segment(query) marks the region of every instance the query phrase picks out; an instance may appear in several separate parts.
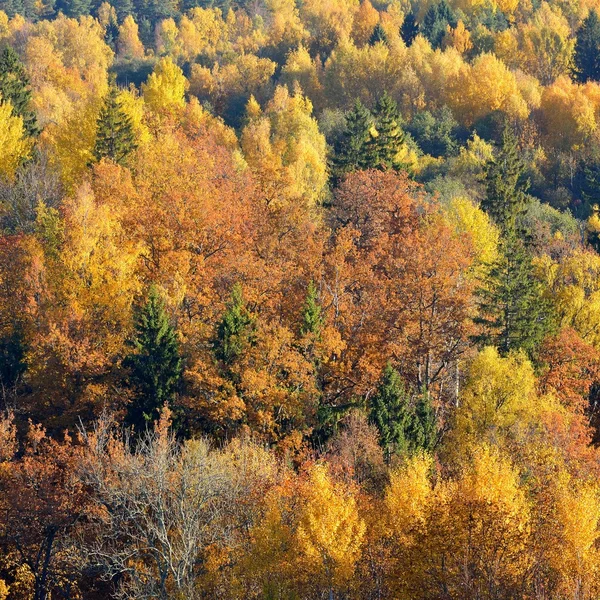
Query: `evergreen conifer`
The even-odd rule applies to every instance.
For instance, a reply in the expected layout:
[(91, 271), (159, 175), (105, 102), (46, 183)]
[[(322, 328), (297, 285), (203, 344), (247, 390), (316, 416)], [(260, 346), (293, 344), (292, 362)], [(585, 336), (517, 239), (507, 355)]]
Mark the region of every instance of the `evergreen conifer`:
[(574, 62), (574, 75), (582, 84), (590, 80), (595, 81), (600, 81), (600, 20), (596, 9), (592, 8), (577, 31), (573, 58)]
[(93, 151), (93, 155), (97, 161), (107, 158), (118, 164), (124, 164), (129, 156), (135, 149), (137, 145), (131, 119), (120, 106), (117, 87), (113, 82), (110, 87), (99, 116), (97, 123), (96, 141)]
[(10, 101), (14, 115), (20, 116), (23, 120), (23, 126), (25, 133), (29, 136), (35, 136), (39, 134), (39, 130), (35, 113), (30, 109), (31, 91), (29, 84), (29, 80), (24, 67), (18, 56), (12, 47), (7, 46), (0, 55), (0, 102)]
[(230, 301), (227, 306), (225, 312), (217, 329), (217, 336), (214, 344), (215, 354), (218, 360), (220, 360), (226, 365), (230, 365), (237, 357), (241, 355), (244, 349), (252, 342), (254, 330), (254, 321), (246, 307), (241, 286), (239, 283), (234, 285), (232, 292)]
[(553, 316), (550, 305), (543, 297), (541, 284), (535, 276), (531, 255), (515, 230), (505, 233), (501, 241), (500, 256), (490, 267), (478, 291), (479, 301), (479, 316), (475, 320), (484, 330), (477, 340), (486, 345), (495, 345), (502, 354), (521, 349), (532, 354), (553, 325)]
[(136, 431), (141, 431), (158, 418), (164, 404), (173, 402), (181, 379), (183, 368), (176, 331), (170, 324), (165, 308), (156, 288), (151, 287), (146, 304), (138, 310), (135, 319), (135, 333), (129, 343), (134, 351), (125, 358), (124, 365), (130, 372), (130, 382), (134, 392), (134, 398), (129, 406), (126, 420), (129, 425), (133, 425)]
[(502, 144), (497, 156), (488, 162), (486, 173), (486, 195), (480, 205), (500, 228), (502, 232), (519, 232), (523, 235), (522, 226), (522, 220), (528, 206), (527, 183), (524, 176), (525, 170), (525, 165), (521, 157), (516, 138), (507, 124), (502, 131)]
[(371, 168), (376, 165), (376, 160), (370, 140), (372, 140), (373, 118), (369, 110), (362, 104), (360, 100), (356, 100), (353, 108), (346, 116), (346, 127), (335, 149), (335, 156), (333, 162), (333, 174), (338, 178), (345, 174), (353, 171)]
[(401, 126), (401, 119), (396, 102), (385, 91), (376, 104), (374, 115), (377, 135), (371, 138), (368, 143), (370, 153), (375, 157), (375, 163), (378, 168), (390, 168), (396, 170), (402, 169), (404, 165), (398, 161), (397, 156), (405, 140), (405, 136)]

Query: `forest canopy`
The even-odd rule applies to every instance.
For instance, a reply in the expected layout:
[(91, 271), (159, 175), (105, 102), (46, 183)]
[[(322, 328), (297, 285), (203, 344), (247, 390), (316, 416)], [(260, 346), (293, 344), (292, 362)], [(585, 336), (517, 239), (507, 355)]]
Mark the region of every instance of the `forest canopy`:
[(0, 600), (100, 599), (413, 600), (596, 600), (600, 594), (600, 5), (593, 0), (147, 0), (0, 0)]

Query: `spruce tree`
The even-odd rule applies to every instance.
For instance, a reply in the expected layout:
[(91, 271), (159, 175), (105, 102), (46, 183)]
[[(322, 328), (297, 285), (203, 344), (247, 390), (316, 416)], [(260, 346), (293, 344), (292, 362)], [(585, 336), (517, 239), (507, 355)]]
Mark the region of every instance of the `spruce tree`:
[(385, 369), (375, 394), (371, 399), (369, 419), (372, 424), (376, 426), (379, 433), (379, 442), (384, 451), (384, 455), (388, 463), (393, 454), (399, 454), (406, 450), (408, 446), (406, 434), (411, 422), (410, 397), (398, 372), (388, 363)]
[(596, 81), (600, 80), (600, 20), (596, 9), (592, 8), (577, 31), (574, 53), (574, 74), (578, 81), (584, 83), (590, 80)]
[(107, 45), (115, 52), (117, 48), (116, 46), (119, 33), (119, 28), (117, 20), (115, 18), (111, 18), (105, 28), (104, 40)]
[(385, 169), (389, 168), (397, 170), (402, 169), (404, 165), (398, 161), (397, 156), (405, 140), (405, 137), (401, 127), (401, 118), (395, 101), (385, 91), (376, 104), (374, 115), (377, 135), (369, 140), (368, 145), (368, 150), (375, 158), (376, 166)]
[(11, 46), (7, 46), (2, 52), (0, 56), (0, 102), (10, 102), (14, 114), (22, 118), (24, 131), (29, 136), (35, 136), (39, 134), (39, 130), (35, 113), (30, 109), (31, 91), (27, 74), (23, 65), (18, 56)]
[[(596, 252), (600, 254), (600, 231), (595, 227), (589, 227), (589, 221), (586, 233), (586, 238), (587, 242)], [(593, 204), (590, 209), (590, 219), (597, 223), (600, 222), (600, 206), (597, 204)]]
[(474, 321), (482, 327), (482, 332), (477, 339), (482, 344), (496, 346), (502, 354), (521, 349), (533, 355), (538, 345), (553, 326), (553, 316), (550, 304), (543, 296), (542, 284), (536, 279), (530, 253), (516, 231), (512, 230), (505, 233), (501, 241), (499, 258), (491, 265), (478, 291), (479, 305), (478, 317)]
[[(125, 18), (130, 15), (135, 17), (136, 13), (134, 4), (133, 0), (113, 0), (112, 5), (114, 6), (117, 16), (118, 23), (122, 23)], [(117, 30), (117, 36), (114, 37), (115, 41), (116, 41), (118, 34)], [(136, 17), (136, 21), (138, 20)]]
[(369, 45), (373, 46), (378, 43), (388, 44), (388, 38), (386, 33), (381, 24), (382, 23), (378, 23), (375, 27), (370, 37), (369, 41)]
[(92, 0), (56, 0), (56, 10), (62, 12), (67, 16), (73, 18), (77, 18), (81, 16), (90, 15), (92, 7)]
[(505, 125), (502, 135), (502, 144), (496, 157), (488, 162), (486, 173), (486, 195), (480, 205), (500, 228), (502, 232), (513, 232), (522, 227), (521, 223), (528, 206), (528, 198), (526, 194), (527, 182), (524, 177), (525, 165), (521, 157), (516, 138), (508, 125)]
[(436, 157), (442, 157), (446, 158), (457, 153), (459, 146), (455, 133), (459, 127), (458, 122), (454, 119), (451, 110), (445, 106), (434, 112), (426, 111), (420, 111), (416, 113), (407, 129), (422, 151), (426, 154)]
[(27, 368), (25, 340), (21, 328), (16, 325), (10, 332), (5, 335), (0, 337), (0, 388), (5, 400), (7, 394), (14, 390)]
[(358, 170), (362, 170), (374, 167), (377, 161), (370, 142), (372, 138), (373, 118), (369, 110), (362, 104), (360, 100), (356, 100), (354, 107), (346, 116), (346, 127), (335, 149), (335, 154), (333, 162), (333, 172), (335, 177), (339, 178), (343, 175)]
[(107, 158), (118, 164), (124, 164), (129, 156), (136, 148), (136, 141), (131, 120), (120, 105), (117, 88), (113, 81), (110, 87), (99, 116), (97, 123), (96, 141), (93, 151), (93, 155), (97, 161)]
[(440, 48), (448, 27), (453, 28), (457, 27), (457, 19), (447, 0), (442, 0), (439, 4), (431, 6), (426, 13), (421, 26), (420, 31), (431, 44), (434, 49)]
[(401, 36), (406, 45), (406, 46), (410, 46), (419, 32), (419, 27), (416, 21), (416, 17), (411, 10), (405, 17), (400, 31)]
[(134, 399), (129, 405), (126, 422), (140, 432), (159, 417), (160, 411), (165, 403), (172, 403), (180, 383), (183, 368), (176, 331), (170, 324), (165, 308), (156, 288), (151, 287), (146, 304), (137, 311), (135, 317), (135, 332), (129, 343), (133, 350), (124, 361), (124, 365), (129, 371), (130, 384), (134, 392)]
[(241, 286), (238, 282), (233, 288), (231, 297), (217, 330), (217, 334), (214, 344), (215, 357), (226, 365), (232, 364), (235, 359), (240, 356), (246, 347), (252, 343), (254, 335), (254, 320), (246, 307)]
[(324, 320), (322, 314), (322, 310), (318, 300), (318, 291), (316, 286), (312, 280), (308, 287), (307, 294), (303, 310), (302, 319), (302, 324), (300, 330), (301, 335), (312, 335), (317, 339), (319, 338), (322, 330)]
[(433, 450), (437, 441), (437, 419), (431, 401), (430, 395), (424, 390), (418, 397), (413, 411), (411, 417), (406, 437), (411, 451), (424, 450), (429, 451)]
[(588, 157), (583, 161), (578, 174), (578, 178), (580, 181), (580, 192), (582, 204), (577, 212), (580, 216), (587, 217), (590, 213), (593, 206), (600, 204), (600, 161), (596, 158)]

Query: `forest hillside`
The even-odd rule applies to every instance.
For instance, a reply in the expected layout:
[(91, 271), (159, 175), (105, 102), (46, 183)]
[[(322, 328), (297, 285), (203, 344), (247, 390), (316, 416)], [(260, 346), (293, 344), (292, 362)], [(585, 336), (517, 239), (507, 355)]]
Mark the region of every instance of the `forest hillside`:
[(0, 600), (598, 600), (600, 591), (600, 4), (593, 0), (0, 0)]

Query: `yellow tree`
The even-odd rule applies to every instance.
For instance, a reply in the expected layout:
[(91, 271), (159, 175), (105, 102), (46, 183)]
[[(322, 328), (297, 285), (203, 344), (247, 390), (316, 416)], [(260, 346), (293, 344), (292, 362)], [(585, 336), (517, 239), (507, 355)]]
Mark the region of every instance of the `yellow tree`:
[(185, 106), (185, 93), (189, 86), (187, 79), (185, 78), (181, 69), (168, 57), (159, 60), (153, 71), (148, 78), (147, 82), (142, 85), (142, 90), (145, 103), (154, 113), (167, 115), (181, 109)]
[(541, 495), (539, 527), (538, 536), (539, 560), (550, 567), (548, 582), (555, 598), (577, 598), (583, 600), (591, 600), (597, 597), (600, 590), (598, 578), (600, 574), (600, 555), (597, 545), (600, 534), (600, 489), (597, 483), (575, 478), (562, 468), (553, 474), (552, 481), (546, 481), (547, 486)]
[(95, 144), (97, 123), (102, 103), (101, 98), (92, 98), (83, 105), (78, 106), (80, 110), (71, 112), (61, 123), (47, 128), (44, 133), (43, 143), (49, 146), (51, 164), (61, 173), (61, 179), (67, 191), (73, 192), (81, 182), (89, 164), (93, 161), (93, 149)]
[(600, 349), (600, 256), (592, 250), (578, 249), (558, 262), (546, 255), (538, 259), (538, 267), (544, 276), (548, 286), (550, 296), (563, 326), (573, 327), (585, 341)]
[(308, 209), (312, 209), (318, 201), (322, 199), (327, 181), (327, 154), (325, 137), (320, 133), (316, 120), (312, 116), (312, 103), (297, 89), (292, 95), (286, 87), (281, 86), (276, 89), (273, 99), (266, 106), (264, 112), (251, 100), (249, 106), (254, 113), (249, 112), (249, 121), (242, 132), (241, 144), (245, 159), (256, 176), (266, 201), (273, 206), (284, 206), (292, 201), (300, 202)]
[(24, 60), (30, 77), (32, 89), (32, 103), (41, 125), (50, 124), (49, 129), (60, 126), (65, 119), (104, 96), (107, 88), (107, 71), (113, 59), (113, 53), (104, 40), (104, 30), (97, 20), (91, 17), (82, 17), (78, 20), (65, 18), (62, 14), (53, 21), (40, 21), (29, 31), (24, 48)]
[(600, 105), (600, 85), (596, 82), (589, 82), (584, 85), (577, 84), (566, 76), (561, 76), (551, 85), (544, 88), (541, 99), (540, 114), (541, 127), (548, 143), (562, 150), (569, 151), (585, 143), (591, 139), (598, 126), (597, 116)]
[(487, 265), (491, 264), (496, 258), (498, 253), (499, 231), (485, 212), (473, 203), (469, 198), (461, 197), (455, 197), (448, 203), (445, 213), (445, 218), (459, 235), (470, 235), (475, 256), (474, 265), (474, 275), (482, 275)]
[(363, 0), (361, 3), (359, 8), (355, 14), (352, 29), (352, 38), (357, 46), (362, 46), (369, 42), (369, 40), (376, 26), (380, 20), (379, 12), (374, 8), (370, 0)]
[(267, 29), (267, 43), (276, 49), (285, 50), (297, 47), (303, 43), (308, 39), (309, 34), (305, 27), (305, 25), (301, 19), (297, 5), (293, 0), (264, 0), (264, 8), (267, 15), (266, 23)]
[(298, 549), (295, 542), (294, 527), (298, 505), (298, 489), (297, 480), (287, 476), (279, 485), (273, 488), (264, 500), (264, 513), (261, 518), (249, 532), (247, 545), (241, 559), (239, 567), (241, 581), (250, 579), (249, 588), (258, 586), (265, 597), (291, 597), (299, 583), (299, 575), (296, 562)]
[(139, 37), (139, 29), (137, 24), (131, 15), (127, 15), (123, 22), (119, 27), (119, 31), (117, 41), (117, 53), (119, 58), (127, 60), (140, 59), (144, 57), (145, 53), (144, 47)]
[(433, 486), (430, 478), (433, 470), (433, 458), (425, 453), (410, 458), (401, 466), (393, 471), (390, 476), (390, 482), (385, 495), (386, 521), (395, 543), (408, 548), (416, 542), (416, 536), (424, 530), (433, 494)]
[(23, 128), (23, 118), (12, 114), (12, 106), (10, 102), (2, 102), (0, 96), (0, 178), (11, 180), (14, 176), (16, 170), (21, 163), (28, 157), (32, 147), (31, 140), (26, 137)]
[(177, 61), (181, 55), (182, 51), (182, 47), (180, 39), (179, 30), (173, 18), (169, 18), (161, 21), (157, 26), (155, 32), (155, 48), (159, 56), (168, 56)]
[(281, 81), (292, 89), (298, 84), (317, 109), (323, 105), (323, 86), (321, 81), (322, 69), (322, 64), (318, 57), (312, 58), (307, 48), (300, 46), (288, 54), (286, 62), (281, 71)]
[(562, 13), (559, 7), (552, 6), (546, 2), (542, 2), (540, 9), (536, 11), (532, 20), (520, 26), (517, 34), (519, 58), (518, 65), (526, 71), (538, 78), (542, 85), (549, 85), (560, 76), (570, 73), (572, 66), (572, 59), (575, 42), (568, 22)]
[(462, 20), (459, 20), (456, 27), (451, 29), (448, 24), (448, 29), (443, 41), (443, 46), (447, 47), (449, 46), (455, 48), (461, 55), (467, 52), (472, 48), (473, 44), (471, 40), (471, 33), (465, 26)]
[(184, 57), (190, 61), (200, 54), (213, 58), (226, 42), (229, 30), (228, 25), (224, 20), (221, 11), (217, 8), (208, 8), (204, 9), (197, 7), (189, 11), (187, 15), (182, 16), (179, 28), (179, 35)]
[(360, 555), (366, 525), (359, 514), (355, 498), (350, 491), (333, 482), (325, 466), (319, 463), (311, 468), (307, 482), (303, 489), (303, 505), (300, 511), (296, 535), (301, 564), (310, 578), (319, 582), (329, 593), (329, 598), (333, 600), (335, 591), (344, 589), (353, 574), (356, 562)]
[(325, 97), (328, 105), (337, 107), (350, 108), (358, 98), (367, 106), (373, 106), (384, 89), (393, 97), (401, 100), (400, 106), (403, 107), (408, 97), (408, 103), (416, 102), (422, 92), (421, 83), (410, 68), (406, 47), (402, 44), (397, 44), (390, 47), (384, 44), (368, 45), (359, 48), (349, 39), (343, 39), (331, 53), (325, 64), (323, 78), (325, 89)]
[(472, 65), (464, 64), (457, 77), (451, 80), (446, 91), (446, 101), (458, 118), (467, 125), (471, 125), (475, 121), (489, 113), (498, 110), (502, 110), (514, 118), (525, 119), (529, 114), (529, 108), (519, 91), (515, 75), (500, 61), (492, 54), (485, 53), (478, 56)]
[(436, 490), (436, 497), (429, 515), (426, 532), (420, 543), (419, 549), (424, 556), (421, 580), (413, 590), (414, 596), (427, 598), (445, 595), (469, 600), (525, 597), (532, 560), (530, 549), (531, 507), (520, 484), (520, 472), (493, 447), (483, 445), (475, 448), (472, 455), (465, 463), (456, 479), (443, 482)]
[(264, 97), (277, 67), (276, 63), (267, 58), (261, 58), (251, 54), (241, 54), (222, 66), (217, 61), (211, 69), (195, 63), (192, 67), (190, 82), (190, 91), (199, 98), (209, 100), (219, 114), (225, 113), (232, 102), (235, 109), (236, 103), (252, 95)]
[(77, 187), (90, 159), (94, 143), (97, 116), (108, 85), (107, 71), (114, 55), (104, 41), (104, 31), (99, 22), (90, 17), (82, 17), (78, 20), (65, 18), (62, 14), (53, 21), (41, 21), (31, 28), (25, 42), (24, 58), (32, 85), (32, 104), (44, 129), (39, 139), (39, 147), (47, 153), (51, 164), (60, 174), (67, 189), (70, 193)]
[[(59, 237), (51, 232), (58, 215), (42, 206), (38, 211), (38, 235), (43, 239), (46, 258), (45, 294), (42, 298), (43, 315), (37, 320), (35, 334), (30, 343), (30, 378), (35, 391), (51, 399), (54, 407), (51, 411), (47, 401), (38, 403), (39, 412), (50, 410), (49, 418), (57, 419), (56, 424), (71, 425), (77, 417), (89, 418), (99, 413), (102, 405), (116, 399), (110, 395), (110, 370), (116, 360), (123, 355), (125, 341), (130, 328), (132, 302), (142, 287), (137, 275), (140, 245), (124, 235), (117, 210), (97, 201), (88, 184), (84, 184), (64, 206), (64, 233)], [(64, 410), (56, 412), (56, 407), (62, 405)]]
[(308, 0), (301, 5), (301, 17), (311, 35), (311, 46), (315, 48), (326, 52), (330, 50), (341, 40), (350, 36), (356, 11), (359, 9), (359, 0)]
[(128, 89), (122, 89), (118, 95), (118, 101), (122, 111), (127, 115), (131, 122), (132, 128), (134, 132), (138, 146), (147, 143), (151, 140), (151, 135), (148, 127), (146, 123), (146, 109), (143, 97), (141, 97), (138, 90), (133, 85)]
[(468, 374), (468, 378), (462, 393), (450, 436), (453, 440), (448, 442), (448, 448), (463, 451), (471, 444), (494, 440), (499, 444), (516, 429), (530, 422), (534, 422), (537, 402), (536, 393), (536, 380), (532, 365), (523, 354), (515, 354), (502, 358), (495, 348), (487, 347), (482, 350), (471, 363)]

